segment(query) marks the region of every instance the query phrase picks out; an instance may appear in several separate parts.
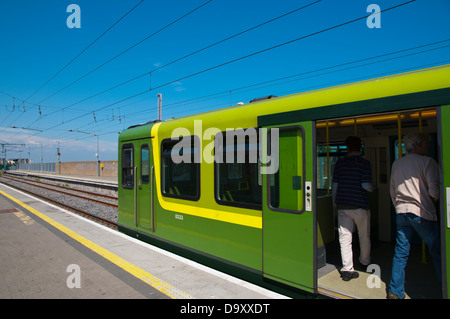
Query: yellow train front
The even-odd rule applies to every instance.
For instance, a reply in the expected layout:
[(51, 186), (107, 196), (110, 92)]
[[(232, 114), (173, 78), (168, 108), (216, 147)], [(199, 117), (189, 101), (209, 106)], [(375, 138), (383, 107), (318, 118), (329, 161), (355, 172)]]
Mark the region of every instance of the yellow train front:
[[(417, 251), (417, 260), (411, 257), (407, 266), (422, 275), (408, 274), (408, 297), (448, 298), (448, 246), (450, 236), (447, 192), (450, 186), (450, 127), (444, 124), (450, 122), (450, 65), (438, 67), (265, 100), (175, 119), (132, 127), (122, 132), (119, 138), (119, 229), (125, 233), (200, 262), (273, 289), (277, 286), (306, 294), (322, 294), (335, 297), (386, 298), (385, 288), (390, 276), (395, 234), (395, 215), (389, 197), (390, 166), (400, 151), (398, 140), (406, 133), (420, 130), (431, 135), (431, 154), (441, 167), (441, 200), (438, 206), (441, 232), (443, 283), (428, 284), (426, 290), (422, 281), (433, 282), (432, 262), (422, 263), (429, 257), (419, 241), (411, 252)], [(334, 163), (346, 152), (343, 142), (348, 135), (359, 135), (364, 141), (364, 155), (372, 164), (375, 190), (370, 196), (372, 252), (376, 274), (362, 273), (359, 279), (345, 285), (339, 277), (340, 260), (336, 216), (331, 199), (331, 179)]]

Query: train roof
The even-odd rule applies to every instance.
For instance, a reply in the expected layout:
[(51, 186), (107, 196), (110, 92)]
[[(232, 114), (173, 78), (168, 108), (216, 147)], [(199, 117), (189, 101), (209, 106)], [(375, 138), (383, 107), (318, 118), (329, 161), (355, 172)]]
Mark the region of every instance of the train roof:
[[(185, 116), (166, 120), (160, 123), (159, 129), (165, 129), (172, 130), (177, 127), (190, 127), (194, 120), (205, 120), (214, 127), (220, 128), (220, 123), (231, 123), (235, 122), (248, 127), (254, 127), (258, 126), (257, 118), (271, 115), (321, 107), (325, 106), (340, 105), (359, 101), (376, 100), (384, 97), (406, 95), (414, 93), (432, 91), (450, 88), (450, 64), (381, 77), (314, 90), (278, 97), (270, 96), (270, 99), (254, 100), (250, 103)], [(134, 134), (150, 132), (155, 122), (139, 127), (139, 131), (135, 128), (124, 131), (121, 135), (125, 133), (124, 137)]]
[(134, 125), (129, 127), (125, 130), (120, 133), (119, 137), (119, 141), (133, 140), (134, 139), (149, 137), (151, 136), (151, 130), (152, 128), (155, 124), (161, 122), (157, 120), (154, 121), (151, 121), (146, 123)]

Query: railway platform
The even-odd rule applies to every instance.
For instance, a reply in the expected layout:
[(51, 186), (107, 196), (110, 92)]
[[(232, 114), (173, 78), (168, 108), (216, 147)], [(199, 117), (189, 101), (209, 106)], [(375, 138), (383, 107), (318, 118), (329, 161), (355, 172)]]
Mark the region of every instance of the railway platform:
[(235, 299), (282, 299), (286, 297), (164, 251), (52, 205), (4, 185), (0, 185), (0, 299), (7, 299), (69, 299), (73, 298), (88, 299)]

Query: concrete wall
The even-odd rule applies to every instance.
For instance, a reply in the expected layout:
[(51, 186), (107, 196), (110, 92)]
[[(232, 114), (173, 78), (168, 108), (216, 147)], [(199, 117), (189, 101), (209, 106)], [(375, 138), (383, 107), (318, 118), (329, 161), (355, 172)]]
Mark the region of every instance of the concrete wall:
[[(97, 176), (97, 161), (85, 161), (83, 162), (61, 162), (60, 173), (62, 175), (78, 175)], [(99, 165), (99, 176), (110, 177), (117, 177), (118, 167), (118, 161), (101, 161)], [(58, 174), (58, 166), (56, 165), (55, 173)]]

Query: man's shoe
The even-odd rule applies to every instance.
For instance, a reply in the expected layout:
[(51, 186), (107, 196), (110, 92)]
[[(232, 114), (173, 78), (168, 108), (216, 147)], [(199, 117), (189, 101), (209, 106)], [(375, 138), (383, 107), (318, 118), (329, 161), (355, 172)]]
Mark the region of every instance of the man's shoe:
[(352, 279), (355, 279), (359, 277), (359, 273), (355, 271), (342, 271), (341, 273), (341, 277), (344, 281), (348, 281)]
[(387, 299), (403, 299), (401, 298), (395, 294), (391, 292), (389, 292), (387, 296)]

